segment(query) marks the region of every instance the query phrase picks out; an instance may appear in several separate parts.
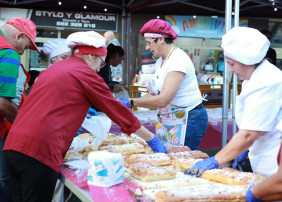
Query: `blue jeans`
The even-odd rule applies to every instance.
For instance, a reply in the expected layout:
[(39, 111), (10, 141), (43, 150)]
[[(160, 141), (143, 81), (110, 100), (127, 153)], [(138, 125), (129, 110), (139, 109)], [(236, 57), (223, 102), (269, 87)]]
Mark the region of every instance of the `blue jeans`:
[(4, 156), (3, 149), (7, 136), (6, 134), (3, 139), (0, 140), (0, 194), (1, 202), (10, 202), (12, 201), (12, 197), (11, 192), (9, 180), (8, 173)]
[(208, 123), (208, 117), (206, 109), (203, 107), (200, 109), (196, 109), (189, 111), (188, 118), (187, 126), (186, 130), (185, 141), (184, 145), (189, 147), (192, 150), (196, 150), (198, 149), (201, 142), (202, 138), (206, 132)]

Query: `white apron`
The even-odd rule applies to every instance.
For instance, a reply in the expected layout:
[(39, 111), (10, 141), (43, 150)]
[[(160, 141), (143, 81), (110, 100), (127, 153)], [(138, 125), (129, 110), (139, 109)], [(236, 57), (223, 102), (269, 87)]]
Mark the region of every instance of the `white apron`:
[[(254, 143), (249, 149), (249, 157), (251, 165), (253, 172), (259, 174), (267, 176), (269, 176), (275, 173), (278, 169), (277, 157), (280, 146), (281, 141), (280, 139), (281, 135), (279, 133), (271, 132), (264, 132)], [(243, 101), (239, 95), (236, 100), (236, 121), (240, 129), (240, 126), (243, 114)]]

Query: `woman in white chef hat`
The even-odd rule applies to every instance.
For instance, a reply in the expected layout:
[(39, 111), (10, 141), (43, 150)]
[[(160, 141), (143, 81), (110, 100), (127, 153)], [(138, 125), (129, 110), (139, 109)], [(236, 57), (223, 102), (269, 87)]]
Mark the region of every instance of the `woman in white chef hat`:
[(276, 128), (278, 124), (282, 121), (282, 72), (265, 58), (266, 53), (269, 47), (270, 43), (267, 38), (256, 29), (243, 27), (235, 27), (222, 37), (222, 46), (224, 50), (225, 59), (229, 65), (229, 71), (234, 72), (240, 80), (243, 80), (241, 93), (236, 100), (236, 120), (239, 130), (229, 143), (219, 152), (214, 156), (195, 164), (192, 169), (185, 173), (200, 175), (206, 170), (216, 168), (225, 163), (232, 160), (249, 148), (249, 159), (254, 173), (270, 176), (277, 171), (278, 165), (276, 160), (280, 145), (281, 139), (281, 135)]
[(43, 51), (50, 59), (52, 64), (58, 61), (69, 58), (71, 55), (72, 54), (71, 49), (67, 46), (66, 39), (60, 38), (56, 38), (58, 39), (52, 39), (45, 42), (44, 41), (43, 47)]
[[(282, 149), (282, 141), (281, 143), (280, 150), (277, 159), (279, 166), (278, 171), (262, 182), (257, 184), (254, 186), (249, 188), (249, 189), (246, 194), (246, 202), (250, 202), (273, 201), (282, 200)], [(281, 120), (276, 128), (282, 135), (282, 124)]]

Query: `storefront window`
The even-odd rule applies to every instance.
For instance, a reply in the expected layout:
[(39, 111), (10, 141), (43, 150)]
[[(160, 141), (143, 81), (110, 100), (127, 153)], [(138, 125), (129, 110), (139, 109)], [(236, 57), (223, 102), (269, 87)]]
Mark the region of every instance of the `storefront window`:
[(37, 51), (31, 50), (30, 53), (30, 58), (29, 62), (30, 70), (34, 70), (41, 71), (48, 67), (49, 66), (49, 62), (48, 57), (44, 54), (42, 50), (43, 48), (43, 43), (36, 43), (36, 44), (41, 51), (39, 54)]
[(58, 30), (50, 29), (37, 29), (37, 37), (41, 37), (52, 38), (58, 38)]

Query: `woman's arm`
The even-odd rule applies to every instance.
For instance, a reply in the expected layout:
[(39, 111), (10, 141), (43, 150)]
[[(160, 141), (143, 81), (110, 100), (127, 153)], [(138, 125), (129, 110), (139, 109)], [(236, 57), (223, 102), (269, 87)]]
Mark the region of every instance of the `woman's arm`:
[(249, 148), (254, 142), (262, 133), (261, 131), (242, 130), (242, 129), (237, 132), (226, 146), (214, 156), (218, 164), (220, 165), (224, 163), (228, 162), (234, 159), (239, 155)]
[(175, 71), (173, 71), (168, 73), (166, 77), (160, 94), (155, 96), (144, 96), (140, 98), (135, 98), (133, 99), (135, 108), (136, 107), (153, 108), (162, 108), (168, 105), (175, 96), (179, 89), (184, 78), (185, 74), (186, 73)]

